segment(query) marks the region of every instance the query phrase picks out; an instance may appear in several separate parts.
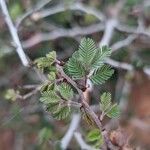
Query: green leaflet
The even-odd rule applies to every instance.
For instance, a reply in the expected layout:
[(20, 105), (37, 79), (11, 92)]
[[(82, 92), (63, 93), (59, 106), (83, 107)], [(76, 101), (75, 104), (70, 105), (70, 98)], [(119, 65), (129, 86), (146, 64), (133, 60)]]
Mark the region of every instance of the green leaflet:
[(85, 67), (89, 67), (91, 64), (91, 62), (94, 56), (96, 51), (97, 51), (97, 49), (95, 45), (95, 43), (92, 39), (88, 38), (84, 38), (80, 41), (82, 42), (80, 43), (78, 52), (81, 60), (82, 60), (83, 63), (84, 61)]
[(100, 98), (101, 100), (100, 109), (105, 112), (106, 111), (109, 109), (110, 109), (112, 103), (111, 102), (111, 94), (110, 93), (106, 93), (106, 92), (102, 94)]
[(111, 118), (118, 118), (120, 115), (120, 110), (118, 105), (117, 104), (113, 104), (115, 105), (112, 105), (110, 110), (107, 112), (107, 116)]
[(14, 89), (8, 89), (6, 92), (4, 97), (9, 100), (15, 101), (16, 100), (18, 95), (19, 95), (19, 91), (15, 91)]
[(86, 137), (87, 142), (92, 143), (95, 148), (100, 148), (100, 147), (103, 143), (103, 141), (102, 134), (101, 134), (99, 129), (94, 129), (90, 131)]
[(56, 91), (54, 91), (50, 90), (52, 91), (47, 91), (43, 92), (41, 97), (40, 100), (45, 106), (47, 111), (48, 111), (52, 112), (56, 110), (58, 106), (61, 99), (60, 98), (55, 92)]
[(45, 57), (41, 57), (37, 59), (33, 62), (37, 65), (38, 69), (39, 69), (43, 71), (43, 69), (50, 66), (49, 60)]
[(60, 97), (54, 92), (56, 91), (46, 91), (42, 93), (42, 98), (41, 96), (40, 101), (44, 104), (45, 104), (47, 111), (50, 111), (52, 114), (54, 118), (59, 120), (61, 119), (65, 119), (70, 113), (70, 107), (67, 106), (67, 104), (63, 104)]
[[(69, 116), (70, 112), (70, 108), (67, 103), (67, 101), (64, 101), (57, 95), (56, 91), (52, 90), (48, 91), (46, 91), (42, 92), (42, 97), (41, 95), (40, 101), (45, 105), (46, 109), (46, 110), (51, 112), (54, 118), (60, 120), (60, 119), (64, 119)], [(61, 95), (62, 96), (68, 100), (68, 97), (70, 100), (73, 96), (73, 92), (71, 88), (68, 84), (64, 83), (62, 83), (58, 88), (59, 91)]]
[(41, 57), (35, 60), (34, 63), (35, 65), (36, 63), (37, 67), (43, 71), (45, 67), (46, 68), (49, 67), (55, 62), (56, 58), (56, 52), (54, 51), (50, 52), (45, 56), (47, 57)]
[(59, 91), (62, 97), (66, 100), (71, 100), (73, 97), (73, 91), (70, 85), (66, 83), (63, 83), (59, 85), (58, 88)]
[(41, 144), (49, 140), (52, 134), (52, 132), (50, 128), (45, 127), (41, 129), (38, 135), (38, 139), (40, 144)]
[(91, 80), (93, 84), (102, 84), (111, 77), (114, 72), (113, 68), (112, 70), (111, 67), (107, 65), (103, 65), (100, 69), (96, 70), (90, 78), (90, 80)]
[(58, 103), (60, 101), (60, 97), (57, 95), (55, 91), (44, 91), (42, 94), (41, 99), (40, 97), (40, 101), (44, 103), (45, 104)]
[(61, 120), (67, 118), (70, 114), (70, 110), (71, 112), (70, 107), (66, 106), (58, 106), (57, 110), (53, 112), (53, 117), (56, 119)]
[(111, 99), (111, 94), (109, 93), (103, 93), (101, 97), (100, 108), (104, 115), (108, 116), (110, 118), (118, 118), (120, 115), (120, 111), (119, 106), (115, 103), (116, 104), (112, 104)]
[(94, 57), (93, 58), (91, 64), (91, 69), (94, 70), (95, 70), (101, 67), (104, 63), (105, 59), (111, 55), (111, 49), (106, 46), (102, 46), (101, 48), (97, 49), (97, 50)]
[(59, 103), (58, 102), (54, 102), (52, 103), (44, 105), (46, 106), (46, 109), (47, 111), (52, 113), (57, 110)]
[(40, 90), (42, 94), (44, 91), (50, 91), (54, 90), (55, 86), (55, 84), (53, 83), (44, 83), (41, 88)]
[(47, 75), (49, 80), (52, 81), (54, 81), (56, 78), (56, 73), (52, 71)]
[(53, 52), (48, 52), (50, 53), (46, 54), (46, 58), (51, 62), (49, 63), (53, 63), (56, 59), (56, 52), (55, 51), (51, 51)]
[(77, 60), (77, 58), (73, 57), (71, 57), (68, 62), (67, 65), (67, 67), (69, 75), (71, 75), (73, 78), (78, 79), (83, 78), (81, 77), (85, 76), (86, 72), (85, 68), (82, 63), (81, 61)]

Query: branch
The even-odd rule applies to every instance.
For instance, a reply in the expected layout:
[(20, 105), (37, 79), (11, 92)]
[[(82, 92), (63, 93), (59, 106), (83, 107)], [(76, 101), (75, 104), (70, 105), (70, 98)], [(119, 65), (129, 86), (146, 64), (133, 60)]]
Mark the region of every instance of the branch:
[(41, 88), (41, 85), (35, 88), (35, 89), (28, 93), (22, 96), (20, 95), (18, 95), (18, 98), (25, 100), (31, 97), (37, 93)]
[(108, 57), (105, 61), (106, 63), (116, 68), (119, 68), (130, 71), (133, 70), (133, 66), (131, 64), (119, 62), (109, 58)]
[(114, 18), (110, 19), (106, 22), (106, 25), (103, 37), (102, 38), (100, 43), (99, 44), (100, 47), (104, 45), (109, 45), (110, 42), (115, 28), (117, 25), (118, 21)]
[(135, 34), (131, 35), (130, 35), (125, 39), (118, 42), (117, 42), (111, 46), (112, 52), (114, 52), (122, 48), (123, 47), (125, 47), (131, 44), (137, 37), (137, 35), (133, 35)]
[(54, 14), (62, 12), (68, 10), (79, 10), (88, 14), (90, 14), (96, 17), (100, 20), (102, 21), (105, 20), (105, 16), (98, 10), (97, 10), (94, 8), (90, 7), (78, 2), (77, 2), (75, 3), (74, 3), (70, 5), (63, 5), (63, 4), (53, 7), (43, 10), (34, 14), (33, 13), (33, 18), (37, 19), (36, 20), (47, 17)]
[(119, 23), (116, 27), (117, 30), (121, 32), (123, 32), (135, 34), (142, 34), (147, 36), (150, 37), (150, 32), (148, 31), (145, 30), (147, 29), (144, 29), (137, 31), (137, 27), (131, 27), (127, 25), (120, 24)]
[(81, 116), (79, 115), (81, 114), (73, 114), (71, 122), (69, 128), (66, 133), (64, 137), (62, 138), (61, 142), (61, 146), (63, 149), (67, 149), (68, 146), (73, 136), (73, 135), (79, 124)]
[(45, 2), (41, 1), (36, 5), (36, 7), (31, 9), (17, 19), (16, 26), (16, 28), (20, 28), (19, 27), (24, 20), (35, 12), (39, 10), (49, 3), (51, 0), (47, 0), (43, 1)]
[(0, 3), (3, 15), (4, 15), (5, 20), (10, 32), (16, 47), (16, 50), (20, 58), (23, 65), (25, 66), (29, 66), (29, 62), (23, 50), (20, 40), (18, 36), (17, 31), (11, 19), (6, 5), (5, 0), (0, 0)]
[(33, 46), (41, 42), (52, 40), (54, 40), (58, 38), (65, 37), (74, 37), (80, 35), (87, 35), (95, 32), (102, 31), (104, 29), (104, 25), (101, 23), (100, 23), (86, 27), (75, 27), (71, 29), (57, 29), (48, 33), (38, 33), (33, 36), (27, 40), (22, 43), (24, 48), (28, 48)]

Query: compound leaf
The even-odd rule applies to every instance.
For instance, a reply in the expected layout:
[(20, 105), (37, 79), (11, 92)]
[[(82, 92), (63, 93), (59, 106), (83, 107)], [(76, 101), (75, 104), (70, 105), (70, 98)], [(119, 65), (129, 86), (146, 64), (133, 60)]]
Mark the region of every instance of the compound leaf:
[(93, 142), (99, 139), (100, 137), (100, 131), (98, 129), (94, 129), (90, 131), (87, 136), (87, 141), (89, 142)]
[(112, 105), (110, 110), (108, 111), (106, 115), (111, 118), (118, 118), (120, 115), (120, 110), (118, 105), (117, 104), (113, 104), (115, 105)]
[(45, 104), (58, 103), (60, 101), (60, 97), (57, 95), (55, 91), (44, 91), (42, 94), (41, 98), (40, 99), (41, 102)]
[(112, 70), (111, 67), (107, 65), (103, 65), (101, 68), (94, 72), (92, 76), (90, 77), (90, 81), (91, 80), (93, 84), (102, 84), (111, 77), (114, 72), (113, 68)]
[(85, 76), (86, 72), (85, 68), (82, 63), (82, 62), (77, 59), (78, 58), (77, 53), (76, 51), (72, 56), (67, 63), (67, 69), (69, 73), (73, 78), (78, 79), (83, 78), (81, 77)]
[(66, 100), (71, 100), (73, 97), (73, 91), (70, 85), (66, 83), (63, 83), (59, 85), (58, 88), (59, 91), (62, 97)]
[(66, 106), (62, 106), (60, 105), (54, 113), (53, 111), (53, 116), (55, 119), (62, 120), (68, 117), (70, 113), (70, 107)]
[(110, 109), (111, 105), (111, 94), (109, 93), (104, 92), (101, 96), (100, 98), (101, 100), (100, 106), (101, 110), (105, 112), (106, 111), (109, 109)]
[(45, 56), (47, 57), (41, 57), (35, 60), (34, 62), (37, 66), (37, 67), (43, 71), (43, 69), (49, 67), (55, 62), (56, 58), (56, 52), (54, 51), (50, 52)]
[(101, 48), (97, 49), (97, 53), (96, 51), (94, 58), (92, 60), (91, 69), (93, 70), (97, 69), (96, 70), (101, 67), (104, 63), (105, 59), (111, 55), (111, 49), (106, 46), (102, 46)]
[(88, 38), (84, 38), (81, 40), (81, 44), (80, 42), (78, 53), (79, 51), (80, 58), (82, 61), (83, 63), (84, 61), (85, 67), (89, 67), (90, 64), (94, 56), (96, 51), (97, 51), (97, 49), (95, 45), (95, 43), (92, 39)]
[(99, 148), (103, 143), (103, 139), (102, 135), (99, 130), (100, 129), (95, 129), (91, 130), (88, 134), (86, 138), (88, 143), (89, 142), (92, 143), (95, 148)]

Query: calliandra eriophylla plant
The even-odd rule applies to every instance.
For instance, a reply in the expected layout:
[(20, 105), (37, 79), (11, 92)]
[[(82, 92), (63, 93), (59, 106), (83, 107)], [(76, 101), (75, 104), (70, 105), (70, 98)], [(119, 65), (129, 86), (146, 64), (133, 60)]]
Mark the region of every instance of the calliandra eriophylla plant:
[[(87, 141), (92, 143), (95, 148), (100, 148), (103, 144), (107, 145), (106, 140), (109, 138), (104, 136), (107, 136), (102, 133), (103, 128), (102, 121), (106, 115), (108, 118), (119, 118), (120, 112), (118, 105), (111, 102), (111, 94), (105, 91), (100, 97), (99, 104), (99, 108), (101, 112), (100, 116), (97, 116), (96, 114), (89, 105), (86, 99), (83, 94), (89, 86), (87, 81), (90, 80), (93, 85), (97, 85), (105, 83), (112, 75), (114, 71), (110, 66), (105, 64), (105, 59), (111, 55), (111, 49), (106, 46), (101, 46), (103, 47), (98, 48), (93, 40), (89, 38), (83, 38), (79, 46), (78, 50), (74, 52), (67, 62), (65, 62), (58, 60), (55, 51), (49, 52), (45, 57), (41, 57), (35, 60), (34, 63), (37, 67), (42, 73), (46, 74), (48, 80), (42, 85), (40, 89), (41, 95), (40, 100), (44, 106), (45, 110), (51, 113), (54, 118), (59, 120), (63, 120), (70, 116), (74, 111), (80, 111), (82, 116), (85, 121), (87, 121), (90, 126), (93, 126), (93, 129), (88, 133), (87, 137)], [(15, 91), (13, 90), (12, 98), (14, 99)], [(10, 91), (7, 96), (9, 99), (11, 98)], [(78, 100), (75, 99), (77, 94), (78, 96)]]
[[(92, 83), (97, 85), (105, 83), (112, 75), (115, 71), (108, 65), (104, 64), (106, 58), (111, 55), (111, 50), (107, 46), (103, 46), (100, 48), (98, 48), (93, 40), (89, 38), (82, 38), (81, 42), (77, 51), (75, 51), (66, 63), (61, 61), (57, 60), (55, 50), (47, 54), (46, 57), (39, 58), (35, 60), (35, 63), (40, 70), (48, 72), (47, 76), (50, 82), (43, 85), (41, 89), (41, 96), (40, 100), (43, 104), (45, 106), (46, 110), (51, 112), (52, 116), (57, 119), (63, 119), (67, 118), (75, 107), (73, 106), (79, 106), (81, 113), (82, 111), (83, 118), (88, 121), (89, 124), (97, 124), (96, 120), (94, 120), (91, 110), (84, 97), (83, 93), (88, 86), (87, 84), (87, 80), (90, 80)], [(112, 104), (111, 99), (111, 94), (106, 92), (100, 96), (100, 100), (99, 104), (101, 112), (102, 112), (99, 121), (101, 122), (105, 115), (111, 118), (115, 118), (119, 117), (120, 112), (119, 108), (117, 104)], [(101, 145), (103, 140), (102, 141), (101, 130), (99, 133), (98, 129), (94, 129), (87, 135), (88, 141), (94, 142), (96, 147)], [(75, 94), (79, 94), (79, 98), (78, 102), (74, 101), (73, 102)], [(78, 85), (78, 80), (82, 81)]]

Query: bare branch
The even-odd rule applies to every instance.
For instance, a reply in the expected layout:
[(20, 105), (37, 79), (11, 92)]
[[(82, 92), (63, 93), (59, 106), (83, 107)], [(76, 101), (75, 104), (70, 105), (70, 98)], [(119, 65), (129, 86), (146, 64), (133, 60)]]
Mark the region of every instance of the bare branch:
[(25, 100), (31, 97), (37, 93), (41, 88), (41, 85), (35, 88), (35, 89), (28, 93), (22, 96), (20, 95), (18, 95), (18, 98), (20, 98), (24, 100)]
[(146, 67), (145, 66), (143, 70), (145, 74), (146, 73), (149, 77), (150, 75), (150, 68)]
[(73, 114), (71, 122), (69, 128), (66, 133), (64, 137), (62, 138), (61, 142), (61, 146), (63, 149), (67, 149), (68, 146), (71, 140), (76, 129), (77, 129), (81, 118), (80, 114)]
[(117, 42), (111, 46), (112, 52), (114, 52), (122, 48), (123, 47), (125, 47), (131, 44), (137, 37), (137, 35), (130, 35), (125, 39)]
[(46, 1), (41, 1), (37, 4), (35, 8), (29, 10), (24, 14), (21, 16), (20, 15), (16, 22), (16, 28), (20, 28), (19, 27), (24, 20), (35, 12), (38, 11), (50, 2), (52, 0), (44, 0)]
[(118, 21), (114, 18), (111, 19), (106, 22), (106, 24), (104, 34), (102, 38), (100, 43), (99, 44), (100, 47), (104, 45), (109, 45), (110, 42), (115, 28), (117, 25)]
[(137, 31), (137, 27), (131, 27), (127, 25), (119, 24), (116, 26), (116, 29), (122, 32), (130, 33), (135, 34), (142, 34), (147, 36), (150, 37), (150, 32), (148, 31), (145, 30), (147, 29), (142, 29)]
[(129, 71), (133, 70), (133, 66), (127, 63), (124, 63), (116, 61), (112, 59), (108, 58), (107, 60), (106, 58), (106, 63), (114, 67), (119, 68), (126, 70), (130, 70)]
[(84, 12), (88, 14), (90, 14), (96, 17), (100, 20), (102, 21), (105, 20), (105, 16), (99, 11), (94, 8), (87, 6), (81, 3), (78, 3), (78, 2), (67, 6), (63, 5), (62, 4), (54, 7), (43, 10), (32, 15), (35, 15), (32, 17), (36, 19), (36, 20), (47, 17), (54, 14), (62, 12), (68, 10), (79, 10)]
[(6, 5), (5, 0), (0, 0), (0, 3), (3, 14), (8, 27), (14, 42), (15, 42), (16, 50), (20, 58), (23, 65), (25, 66), (29, 66), (29, 62), (23, 50), (20, 40), (18, 36), (17, 31), (11, 19)]
[(41, 42), (45, 41), (54, 40), (58, 38), (65, 37), (74, 37), (80, 35), (87, 35), (95, 32), (102, 31), (104, 29), (104, 25), (100, 23), (98, 24), (93, 25), (86, 27), (75, 27), (71, 29), (57, 29), (49, 33), (38, 33), (33, 36), (29, 39), (23, 42), (23, 46), (24, 48), (28, 48), (33, 46)]

